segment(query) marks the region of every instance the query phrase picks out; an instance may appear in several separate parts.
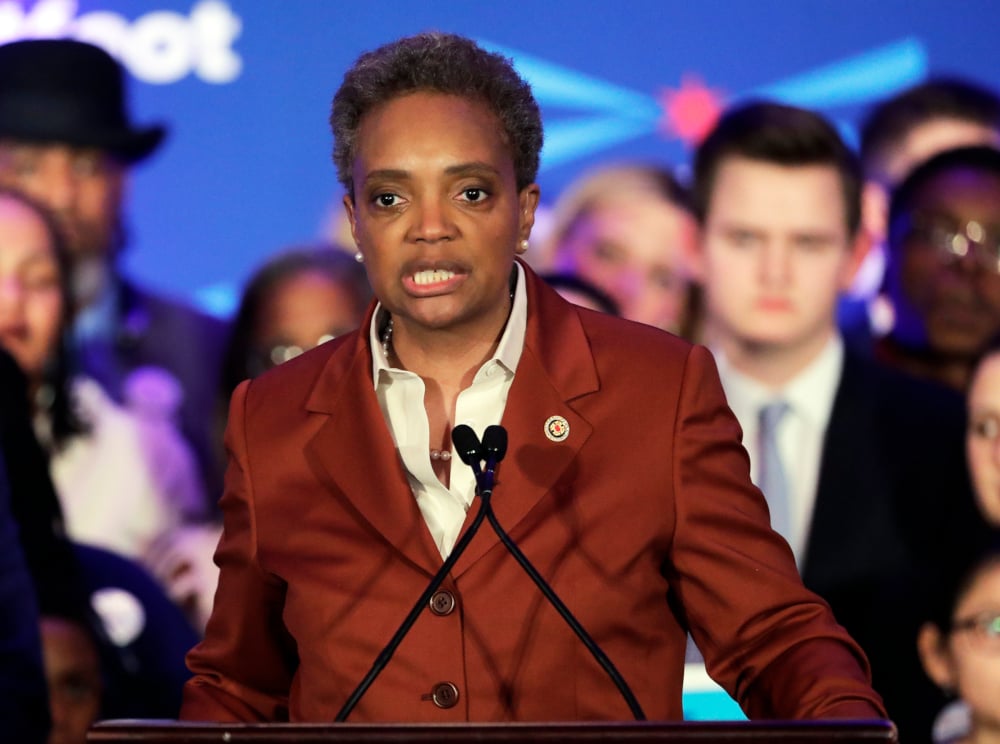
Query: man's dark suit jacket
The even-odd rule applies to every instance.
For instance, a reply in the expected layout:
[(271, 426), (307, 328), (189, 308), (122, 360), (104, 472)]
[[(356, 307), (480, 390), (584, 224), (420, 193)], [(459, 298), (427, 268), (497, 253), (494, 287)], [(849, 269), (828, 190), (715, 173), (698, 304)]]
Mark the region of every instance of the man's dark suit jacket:
[(916, 634), (928, 596), (939, 586), (937, 577), (946, 563), (985, 539), (985, 526), (975, 510), (964, 457), (965, 414), (961, 396), (886, 368), (847, 352), (825, 439), (814, 515), (803, 570), (804, 584), (830, 602), (835, 615), (865, 651), (872, 665), (874, 687), (882, 694), (889, 714), (900, 728), (902, 742), (929, 741), (932, 719), (944, 700), (922, 670), (916, 650)]
[(88, 342), (76, 352), (83, 372), (97, 380), (116, 400), (122, 401), (124, 380), (137, 368), (151, 366), (165, 369), (180, 383), (184, 396), (180, 411), (180, 430), (192, 448), (203, 475), (209, 500), (213, 504), (221, 492), (224, 457), (216, 417), (222, 360), (228, 335), (228, 325), (222, 321), (202, 313), (187, 305), (152, 293), (128, 281), (121, 281), (118, 292), (119, 303), (116, 333), (112, 343)]

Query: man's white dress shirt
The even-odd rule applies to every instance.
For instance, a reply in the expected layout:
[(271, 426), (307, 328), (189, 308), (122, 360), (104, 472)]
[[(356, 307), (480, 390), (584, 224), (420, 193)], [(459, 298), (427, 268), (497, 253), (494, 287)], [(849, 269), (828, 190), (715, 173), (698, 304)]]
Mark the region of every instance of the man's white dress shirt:
[(713, 349), (727, 399), (743, 430), (743, 443), (751, 459), (751, 478), (757, 484), (759, 476), (759, 412), (763, 405), (781, 399), (791, 406), (778, 425), (778, 446), (788, 485), (791, 534), (786, 536), (801, 570), (807, 547), (808, 534), (814, 510), (825, 436), (843, 367), (844, 347), (841, 336), (835, 335), (812, 362), (795, 377), (780, 389), (774, 389), (736, 370), (721, 350)]

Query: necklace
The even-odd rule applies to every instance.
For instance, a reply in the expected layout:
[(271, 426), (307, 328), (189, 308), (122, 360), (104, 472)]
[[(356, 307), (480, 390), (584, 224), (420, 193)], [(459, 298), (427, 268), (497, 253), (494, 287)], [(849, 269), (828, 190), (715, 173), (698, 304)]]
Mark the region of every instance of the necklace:
[[(381, 336), (381, 345), (386, 359), (389, 360), (391, 355), (391, 343), (393, 331), (393, 320), (390, 315), (386, 323)], [(431, 448), (429, 453), (432, 461), (449, 461), (452, 456), (450, 450), (443, 450)]]
[(388, 361), (390, 354), (390, 347), (393, 331), (393, 320), (392, 316), (389, 316), (382, 333), (381, 340), (381, 345), (386, 358)]

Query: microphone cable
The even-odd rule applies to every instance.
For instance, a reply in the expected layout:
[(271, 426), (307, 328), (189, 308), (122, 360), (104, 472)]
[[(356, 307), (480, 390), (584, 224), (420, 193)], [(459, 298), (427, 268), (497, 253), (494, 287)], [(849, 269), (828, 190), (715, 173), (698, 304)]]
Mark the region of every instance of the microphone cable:
[[(493, 510), (491, 500), (493, 488), (493, 469), (504, 457), (507, 447), (507, 432), (502, 426), (488, 426), (484, 433), (482, 447), (459, 449), (462, 460), (473, 468), (477, 482), (486, 486), (486, 496), (481, 496), (481, 507), (477, 520), (485, 512), (486, 518), (501, 542), (566, 623), (573, 631), (614, 683), (637, 721), (646, 721), (645, 714), (630, 688), (613, 663), (511, 538), (500, 524)], [(467, 442), (469, 434), (475, 440), (476, 434), (467, 425), (461, 425), (453, 430), (453, 438), (456, 443), (461, 439)], [(481, 471), (478, 459), (485, 459), (487, 463), (486, 472)], [(463, 450), (468, 453), (469, 459), (462, 455)], [(481, 453), (487, 456), (472, 459)], [(457, 432), (464, 427), (468, 432)]]
[[(374, 681), (384, 669), (399, 646), (459, 558), (465, 551), (482, 524), (487, 512), (482, 506), (468, 529), (457, 543), (416, 601), (402, 623), (376, 658), (370, 670), (353, 691), (335, 717), (333, 722), (344, 722)], [(453, 432), (453, 439), (460, 457), (465, 462), (478, 455), (482, 460), (481, 446), (478, 439), (469, 427), (465, 427), (472, 433), (473, 442), (461, 435), (456, 439)], [(487, 504), (492, 488), (491, 484), (488, 492), (479, 494), (483, 504)], [(474, 447), (474, 451), (468, 451), (469, 446)]]

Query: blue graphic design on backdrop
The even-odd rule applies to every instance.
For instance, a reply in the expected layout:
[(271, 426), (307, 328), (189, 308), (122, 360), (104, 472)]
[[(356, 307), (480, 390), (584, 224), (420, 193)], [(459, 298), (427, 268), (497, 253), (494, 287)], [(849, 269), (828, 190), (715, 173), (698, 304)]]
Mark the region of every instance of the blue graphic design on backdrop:
[[(725, 99), (723, 94), (706, 88), (696, 77), (688, 76), (679, 90), (667, 90), (659, 97), (626, 89), (544, 60), (525, 52), (504, 47), (485, 40), (478, 40), (482, 46), (513, 59), (518, 70), (532, 86), (545, 115), (546, 142), (542, 160), (542, 169), (594, 155), (611, 146), (656, 133), (679, 138), (689, 145), (695, 144), (709, 131), (725, 105), (747, 98), (769, 98), (826, 112), (844, 105), (867, 104), (890, 95), (923, 79), (927, 71), (927, 54), (918, 39), (907, 39)], [(581, 112), (572, 118), (548, 111), (554, 109)], [(845, 122), (843, 128), (850, 131), (850, 125)]]

